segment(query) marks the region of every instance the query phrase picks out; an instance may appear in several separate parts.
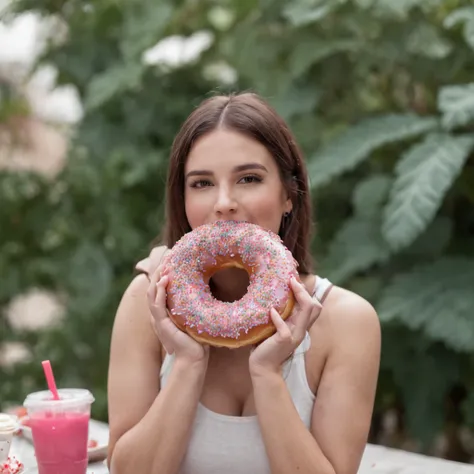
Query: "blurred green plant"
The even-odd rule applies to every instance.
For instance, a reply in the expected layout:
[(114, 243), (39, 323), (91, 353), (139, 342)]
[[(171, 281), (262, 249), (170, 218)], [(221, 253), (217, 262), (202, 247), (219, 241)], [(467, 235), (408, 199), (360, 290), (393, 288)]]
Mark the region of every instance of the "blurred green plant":
[[(313, 243), (319, 273), (368, 298), (378, 310), (384, 330), (383, 358), (374, 424), (384, 411), (398, 406), (406, 435), (420, 443), (420, 449), (428, 451), (435, 437), (454, 423), (458, 429), (474, 425), (473, 378), (474, 330), (474, 242), (470, 235), (474, 228), (474, 82), (474, 9), (467, 0), (296, 0), (292, 2), (256, 0), (153, 2), (149, 0), (95, 2), (25, 0), (14, 2), (15, 12), (34, 10), (67, 26), (68, 34), (60, 41), (51, 41), (40, 62), (56, 66), (60, 83), (75, 85), (85, 105), (85, 117), (76, 131), (66, 168), (52, 183), (32, 174), (5, 172), (0, 175), (0, 267), (1, 271), (0, 304), (5, 309), (14, 297), (35, 286), (64, 295), (67, 317), (59, 328), (36, 332), (15, 330), (5, 317), (1, 340), (27, 341), (36, 361), (1, 369), (0, 400), (21, 400), (26, 391), (43, 384), (38, 362), (42, 358), (52, 358), (60, 384), (89, 386), (97, 396), (93, 415), (106, 419), (106, 377), (110, 331), (121, 294), (132, 277), (133, 264), (145, 255), (163, 220), (163, 195), (168, 152), (173, 138), (189, 111), (211, 92), (253, 89), (271, 102), (292, 127), (308, 158), (318, 232)], [(196, 57), (178, 62), (189, 48), (184, 39), (203, 30), (211, 40)], [(174, 61), (145, 51), (169, 36), (175, 41)], [(461, 448), (450, 456), (463, 461), (467, 455)]]

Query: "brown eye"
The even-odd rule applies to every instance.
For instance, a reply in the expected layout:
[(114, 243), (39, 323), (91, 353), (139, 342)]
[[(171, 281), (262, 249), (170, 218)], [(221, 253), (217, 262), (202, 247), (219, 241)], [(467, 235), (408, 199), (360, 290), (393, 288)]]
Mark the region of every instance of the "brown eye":
[(190, 186), (193, 188), (201, 188), (206, 187), (212, 185), (209, 180), (205, 180), (201, 179), (199, 180), (193, 181)]
[(250, 175), (242, 178), (239, 180), (244, 184), (248, 184), (261, 182), (263, 180), (259, 177), (254, 175)]

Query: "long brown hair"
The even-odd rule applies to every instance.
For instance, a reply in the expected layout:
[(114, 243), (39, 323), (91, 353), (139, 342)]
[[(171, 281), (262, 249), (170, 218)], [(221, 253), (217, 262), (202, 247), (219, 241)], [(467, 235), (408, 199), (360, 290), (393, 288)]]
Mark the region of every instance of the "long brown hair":
[(216, 96), (203, 101), (190, 115), (175, 138), (171, 151), (167, 182), (166, 209), (166, 218), (162, 236), (164, 243), (170, 249), (185, 233), (192, 231), (185, 212), (184, 199), (185, 163), (193, 144), (202, 136), (218, 128), (233, 130), (249, 136), (264, 145), (274, 158), (278, 166), (282, 182), (292, 202), (293, 208), (290, 215), (282, 217), (279, 235), (298, 263), (300, 274), (309, 274), (312, 270), (312, 261), (309, 249), (311, 235), (311, 204), (306, 166), (299, 148), (285, 121), (258, 95), (251, 93), (225, 95)]

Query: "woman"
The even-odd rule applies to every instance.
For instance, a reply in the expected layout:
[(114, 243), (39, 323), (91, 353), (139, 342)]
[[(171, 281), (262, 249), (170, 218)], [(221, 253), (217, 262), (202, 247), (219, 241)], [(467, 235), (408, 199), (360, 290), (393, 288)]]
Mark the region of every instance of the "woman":
[[(154, 249), (150, 257), (136, 266), (143, 272), (131, 282), (119, 306), (113, 330), (109, 376), (110, 467), (113, 474), (143, 473), (176, 474), (278, 474), (356, 474), (369, 432), (378, 375), (380, 351), (380, 330), (377, 316), (370, 304), (360, 297), (312, 274), (309, 250), (311, 210), (306, 167), (286, 123), (257, 95), (245, 94), (209, 98), (189, 116), (175, 140), (171, 154), (167, 190), (167, 219), (164, 236), (165, 246)], [(197, 226), (219, 220), (250, 221), (279, 234), (298, 262), (302, 283), (290, 282), (298, 302), (289, 320), (283, 321), (277, 314), (271, 313), (277, 332), (258, 346), (231, 350), (204, 347), (179, 330), (167, 316), (165, 309), (167, 276), (161, 277), (159, 264), (166, 249), (172, 247), (181, 236)], [(213, 293), (218, 299), (232, 301), (244, 294), (248, 279), (237, 270), (230, 268), (215, 275), (212, 280)]]

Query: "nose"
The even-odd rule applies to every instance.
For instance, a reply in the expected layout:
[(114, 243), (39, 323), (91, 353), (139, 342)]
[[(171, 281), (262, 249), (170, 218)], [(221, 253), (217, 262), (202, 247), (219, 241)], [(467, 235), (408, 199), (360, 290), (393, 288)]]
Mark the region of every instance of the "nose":
[(232, 215), (236, 213), (238, 208), (237, 202), (228, 188), (222, 187), (219, 191), (215, 204), (214, 209), (215, 212), (219, 217), (228, 215)]

